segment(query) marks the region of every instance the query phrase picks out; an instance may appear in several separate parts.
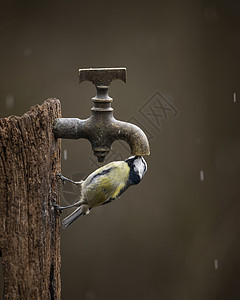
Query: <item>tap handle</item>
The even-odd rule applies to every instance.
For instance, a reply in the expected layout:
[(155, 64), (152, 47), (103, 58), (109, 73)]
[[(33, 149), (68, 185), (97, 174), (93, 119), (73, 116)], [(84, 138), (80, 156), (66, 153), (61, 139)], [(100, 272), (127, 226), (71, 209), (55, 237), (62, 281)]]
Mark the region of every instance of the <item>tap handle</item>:
[(120, 67), (122, 68), (97, 68), (79, 69), (79, 83), (83, 82), (84, 81), (90, 81), (97, 87), (108, 87), (114, 79), (115, 80), (119, 79), (126, 83), (126, 68)]

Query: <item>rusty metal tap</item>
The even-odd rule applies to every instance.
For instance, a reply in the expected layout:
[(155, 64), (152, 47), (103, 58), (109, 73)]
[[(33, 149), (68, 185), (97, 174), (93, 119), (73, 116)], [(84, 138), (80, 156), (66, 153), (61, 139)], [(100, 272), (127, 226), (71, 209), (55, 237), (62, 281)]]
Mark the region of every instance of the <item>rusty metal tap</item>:
[(137, 126), (129, 123), (116, 120), (113, 116), (113, 109), (110, 104), (113, 100), (108, 94), (108, 90), (109, 86), (113, 80), (119, 79), (126, 82), (126, 68), (91, 68), (89, 69), (79, 69), (79, 83), (85, 80), (90, 81), (96, 86), (97, 91), (97, 95), (92, 98), (94, 105), (91, 110), (92, 114), (88, 119), (70, 118), (59, 118), (55, 120), (54, 126), (53, 130), (56, 138), (61, 138), (74, 139), (85, 138), (90, 141), (95, 156), (97, 156), (99, 162), (104, 162), (106, 156), (111, 149), (112, 143), (116, 140), (124, 140), (130, 145), (131, 153), (134, 155), (150, 155), (150, 150), (148, 140), (144, 132)]

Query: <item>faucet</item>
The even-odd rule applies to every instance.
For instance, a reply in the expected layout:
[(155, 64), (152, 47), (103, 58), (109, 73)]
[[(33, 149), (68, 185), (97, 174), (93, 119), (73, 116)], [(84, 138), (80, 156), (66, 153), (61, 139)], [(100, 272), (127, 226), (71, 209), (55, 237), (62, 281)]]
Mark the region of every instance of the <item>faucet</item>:
[(148, 140), (144, 132), (137, 126), (130, 123), (117, 120), (113, 117), (113, 109), (110, 104), (113, 100), (108, 94), (109, 86), (113, 80), (119, 79), (126, 83), (126, 68), (90, 68), (88, 69), (79, 69), (79, 84), (85, 80), (90, 81), (96, 86), (97, 94), (96, 96), (92, 98), (94, 105), (91, 109), (92, 112), (90, 117), (86, 119), (72, 118), (57, 118), (54, 123), (53, 131), (56, 138), (78, 139), (83, 138), (88, 139), (91, 144), (94, 155), (98, 158), (98, 162), (104, 162), (106, 156), (111, 149), (112, 143), (116, 140), (125, 140), (130, 146), (131, 152), (133, 155), (142, 156), (151, 154)]

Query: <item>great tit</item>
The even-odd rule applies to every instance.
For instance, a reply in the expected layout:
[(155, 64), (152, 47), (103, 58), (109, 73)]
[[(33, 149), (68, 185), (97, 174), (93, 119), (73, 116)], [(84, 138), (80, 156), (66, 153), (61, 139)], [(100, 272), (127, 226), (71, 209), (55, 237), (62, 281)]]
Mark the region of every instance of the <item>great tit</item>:
[(62, 174), (57, 174), (63, 182), (68, 181), (79, 187), (80, 191), (80, 199), (75, 203), (65, 207), (61, 207), (55, 204), (54, 206), (60, 211), (67, 208), (74, 207), (79, 207), (63, 220), (63, 228), (67, 227), (81, 215), (89, 214), (90, 210), (95, 207), (106, 204), (118, 197), (132, 185), (138, 184), (142, 179), (147, 169), (147, 164), (142, 156), (133, 156), (123, 161), (118, 161), (112, 162), (96, 170), (92, 173), (84, 180), (76, 182), (63, 176)]

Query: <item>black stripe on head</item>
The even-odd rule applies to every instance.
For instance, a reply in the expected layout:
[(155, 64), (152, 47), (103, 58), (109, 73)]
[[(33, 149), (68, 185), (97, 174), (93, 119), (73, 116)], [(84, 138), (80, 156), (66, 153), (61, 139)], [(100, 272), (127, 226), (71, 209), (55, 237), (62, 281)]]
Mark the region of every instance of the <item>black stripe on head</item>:
[(125, 160), (125, 161), (128, 165), (130, 168), (132, 167), (135, 160), (138, 156), (132, 156)]
[(143, 174), (144, 175), (147, 170), (147, 165), (144, 159), (142, 158), (144, 157), (141, 157), (141, 161), (142, 161), (144, 167)]

